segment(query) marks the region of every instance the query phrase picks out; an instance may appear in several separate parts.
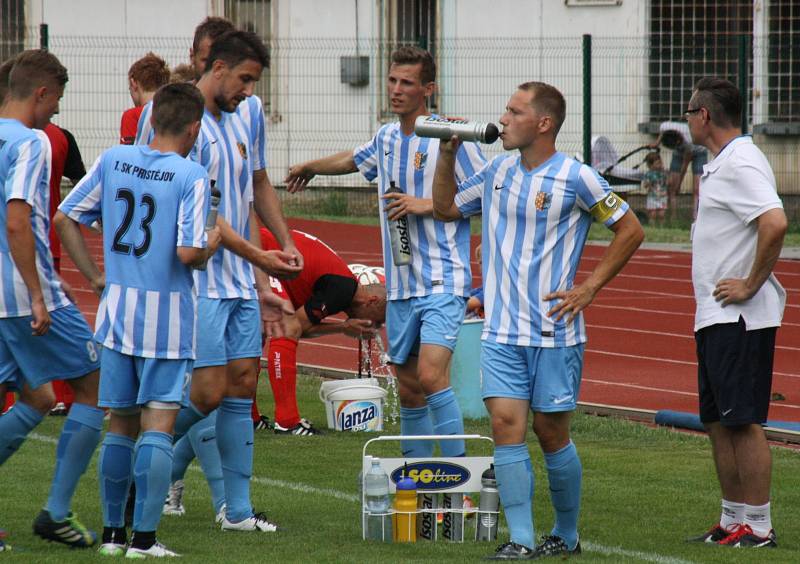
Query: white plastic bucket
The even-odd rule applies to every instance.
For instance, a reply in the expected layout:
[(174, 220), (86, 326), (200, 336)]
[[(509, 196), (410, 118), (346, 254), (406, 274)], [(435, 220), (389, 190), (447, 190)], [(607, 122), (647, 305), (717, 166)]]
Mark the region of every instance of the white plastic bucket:
[(357, 379), (327, 381), (322, 383), (319, 393), (320, 400), (325, 402), (328, 428), (341, 431), (383, 431), (383, 405), (387, 392), (378, 384), (378, 380), (373, 378)]

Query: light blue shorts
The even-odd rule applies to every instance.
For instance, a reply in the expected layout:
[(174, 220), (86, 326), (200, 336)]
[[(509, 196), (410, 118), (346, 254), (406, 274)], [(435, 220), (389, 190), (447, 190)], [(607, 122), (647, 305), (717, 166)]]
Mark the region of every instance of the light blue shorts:
[(70, 304), (50, 312), (51, 322), (49, 330), (43, 336), (32, 336), (31, 331), (31, 316), (26, 316), (0, 319), (0, 384), (6, 384), (12, 389), (19, 389), (25, 384), (34, 389), (53, 380), (68, 380), (78, 378), (98, 369), (100, 365), (98, 351), (88, 324), (74, 305)]
[(509, 345), (483, 341), (481, 355), (482, 399), (497, 397), (528, 400), (534, 412), (556, 412), (571, 411), (576, 408), (581, 379), (584, 345), (550, 348)]
[(433, 344), (442, 346), (452, 351), (455, 347), (460, 327), (465, 316), (466, 298), (449, 294), (435, 294), (401, 300), (392, 300), (387, 303), (386, 325), (391, 362), (395, 364), (404, 364), (410, 356), (417, 356), (420, 344)]
[(193, 359), (167, 359), (147, 358), (123, 354), (111, 349), (104, 348), (101, 358), (101, 367), (98, 405), (102, 407), (121, 408), (145, 404), (150, 401), (154, 401), (187, 404), (190, 385)]
[(259, 358), (262, 352), (261, 345), (262, 326), (258, 301), (235, 298), (231, 299), (216, 299), (199, 297), (197, 306), (196, 353), (195, 368), (224, 365), (233, 360), (243, 358)]

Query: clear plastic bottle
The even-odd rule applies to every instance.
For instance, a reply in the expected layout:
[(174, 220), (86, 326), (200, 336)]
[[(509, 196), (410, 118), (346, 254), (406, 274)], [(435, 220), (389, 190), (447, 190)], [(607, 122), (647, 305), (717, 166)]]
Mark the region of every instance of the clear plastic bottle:
[(391, 543), (392, 535), (390, 510), (389, 483), (389, 478), (382, 468), (379, 459), (373, 457), (371, 466), (364, 478), (364, 496), (367, 514), (367, 538)]
[(498, 527), (499, 496), (493, 463), (488, 469), (483, 472), (481, 479), (482, 487), (480, 491), (480, 496), (476, 537), (476, 541), (495, 541), (497, 537)]

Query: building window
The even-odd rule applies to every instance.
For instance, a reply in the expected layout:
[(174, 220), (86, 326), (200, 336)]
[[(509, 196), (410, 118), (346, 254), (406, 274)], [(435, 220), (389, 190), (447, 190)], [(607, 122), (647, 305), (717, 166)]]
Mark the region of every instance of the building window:
[[(271, 45), (272, 33), (271, 0), (224, 0), (224, 15), (235, 24), (237, 28), (252, 32), (259, 36), (267, 46), (271, 56), (274, 52)], [(255, 92), (262, 100), (265, 112), (269, 115), (271, 99), (271, 69), (264, 69), (260, 79), (256, 85)]]
[[(382, 40), (380, 44), (379, 60), (383, 62), (383, 77), (387, 76), (390, 63), (391, 53), (398, 47), (404, 45), (415, 45), (429, 51), (437, 62), (438, 22), (438, 0), (386, 0), (383, 11), (384, 19), (382, 27)], [(384, 87), (380, 88), (381, 110), (380, 120), (385, 121), (391, 121), (397, 118), (389, 111), (389, 104)], [(438, 101), (437, 97), (434, 93), (429, 102), (432, 111), (436, 109)]]
[(767, 113), (769, 122), (800, 123), (800, 0), (770, 0), (768, 8), (768, 29), (767, 86), (768, 92)]
[[(753, 0), (729, 0), (725, 2), (710, 2), (702, 0), (651, 0), (649, 73), (649, 122), (655, 124), (664, 121), (678, 119), (686, 109), (694, 83), (703, 76), (720, 76), (738, 84), (739, 41), (741, 36), (753, 37)], [(751, 84), (749, 78), (752, 74), (752, 58), (748, 53), (747, 84)], [(748, 86), (747, 99), (750, 106), (752, 88)]]
[(15, 55), (24, 50), (25, 46), (25, 23), (24, 0), (0, 0), (0, 62), (4, 61), (10, 57)]

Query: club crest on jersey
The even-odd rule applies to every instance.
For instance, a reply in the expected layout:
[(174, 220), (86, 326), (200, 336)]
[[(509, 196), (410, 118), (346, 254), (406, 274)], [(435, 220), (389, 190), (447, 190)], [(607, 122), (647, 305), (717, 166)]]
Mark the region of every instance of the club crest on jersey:
[(534, 203), (537, 211), (543, 211), (549, 208), (551, 204), (552, 198), (552, 193), (546, 193), (541, 191), (536, 194)]
[(237, 142), (237, 147), (240, 154), (242, 158), (246, 160), (247, 158), (247, 149), (244, 143), (240, 142)]
[(414, 166), (416, 170), (421, 170), (425, 167), (427, 159), (427, 153), (421, 152), (417, 151), (419, 152), (415, 152), (414, 161)]

